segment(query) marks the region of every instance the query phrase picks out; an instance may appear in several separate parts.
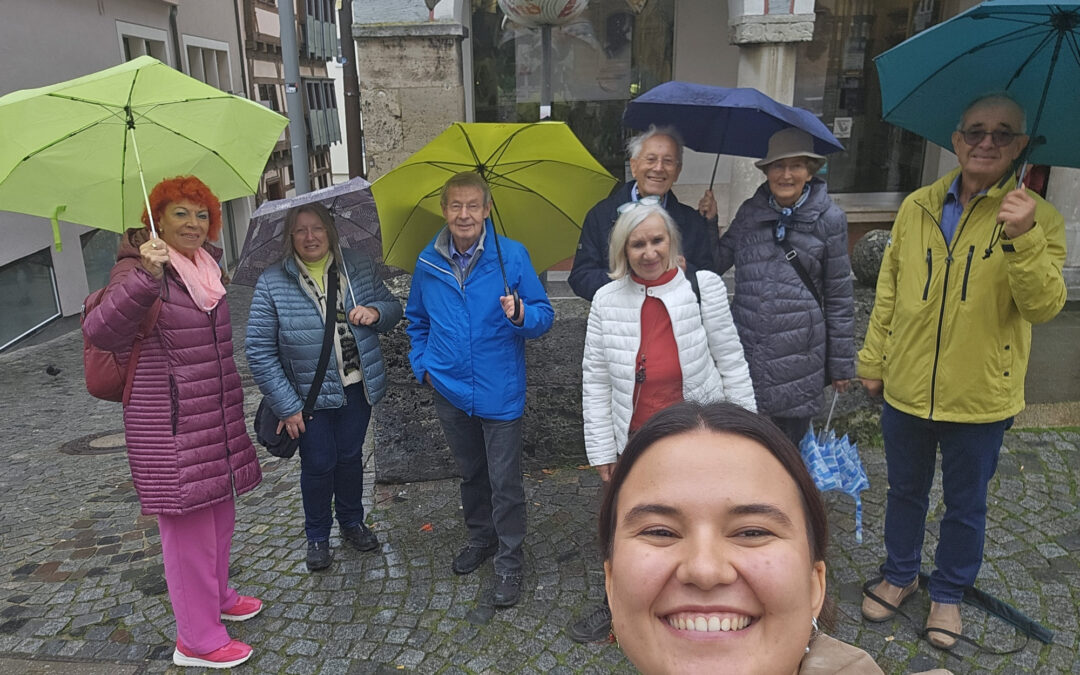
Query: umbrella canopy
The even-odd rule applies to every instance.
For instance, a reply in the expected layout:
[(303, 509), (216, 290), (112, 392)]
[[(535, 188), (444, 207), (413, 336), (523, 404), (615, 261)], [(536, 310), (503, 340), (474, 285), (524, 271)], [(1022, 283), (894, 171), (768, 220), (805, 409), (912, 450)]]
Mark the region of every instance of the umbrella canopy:
[(382, 257), (378, 215), (368, 180), (358, 177), (343, 183), (289, 198), (264, 202), (252, 215), (238, 265), (232, 279), (233, 283), (254, 286), (264, 269), (281, 259), (284, 251), (284, 228), (286, 213), (291, 207), (318, 202), (327, 208), (333, 216), (341, 247), (360, 250), (378, 262)]
[(952, 147), (951, 136), (967, 104), (981, 95), (1005, 91), (1026, 109), (1031, 140), (1028, 162), (1080, 168), (1080, 135), (1075, 130), (1075, 113), (1078, 101), (1076, 85), (1080, 80), (1080, 0), (1060, 2), (1036, 2), (1029, 0), (990, 0), (918, 34), (875, 58), (881, 83), (883, 119), (918, 134), (947, 149)]
[(453, 174), (471, 170), (480, 173), (490, 185), (493, 199), (492, 218), (497, 233), (511, 237), (526, 246), (538, 272), (573, 254), (580, 234), (580, 225), (589, 209), (608, 195), (616, 182), (561, 121), (520, 124), (482, 123), (456, 123), (371, 186), (381, 224), (384, 262), (411, 272), (420, 252), (445, 223), (440, 204), (441, 187)]
[(268, 157), (288, 120), (261, 105), (208, 86), (146, 55), (100, 72), (43, 88), (17, 91), (0, 98), (0, 209), (53, 218), (55, 238), (59, 244), (58, 215), (66, 221), (118, 232), (137, 224), (146, 202), (140, 171), (148, 187), (173, 175), (197, 175), (222, 201), (255, 193)]
[(753, 88), (726, 88), (671, 80), (656, 87), (627, 103), (623, 118), (624, 126), (636, 129), (647, 129), (650, 124), (675, 127), (679, 132), (688, 148), (702, 152), (758, 158), (766, 157), (769, 138), (776, 132), (789, 127), (801, 128), (814, 138), (814, 152), (824, 155), (844, 150), (843, 146), (821, 121), (809, 111), (780, 103)]

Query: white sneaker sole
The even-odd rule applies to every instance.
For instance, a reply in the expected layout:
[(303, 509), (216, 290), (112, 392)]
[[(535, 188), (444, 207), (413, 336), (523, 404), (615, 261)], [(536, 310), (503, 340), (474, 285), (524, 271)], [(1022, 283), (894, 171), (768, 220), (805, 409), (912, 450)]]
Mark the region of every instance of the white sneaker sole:
[(173, 659), (174, 665), (185, 667), (198, 667), (220, 669), (231, 668), (239, 665), (250, 659), (255, 650), (250, 651), (247, 655), (242, 658), (236, 660), (225, 662), (215, 662), (185, 655), (178, 650), (174, 650)]
[(264, 606), (260, 606), (259, 609), (244, 615), (234, 615), (222, 613), (220, 618), (224, 621), (245, 621), (259, 614), (262, 610)]

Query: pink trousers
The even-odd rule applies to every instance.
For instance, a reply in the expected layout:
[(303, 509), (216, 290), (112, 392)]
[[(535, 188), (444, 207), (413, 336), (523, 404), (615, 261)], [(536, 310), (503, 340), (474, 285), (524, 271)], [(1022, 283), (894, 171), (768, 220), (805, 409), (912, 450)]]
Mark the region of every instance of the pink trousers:
[(230, 500), (180, 516), (159, 515), (158, 520), (167, 586), (176, 621), (178, 638), (186, 648), (200, 654), (206, 654), (226, 645), (231, 639), (220, 618), (221, 612), (232, 607), (239, 599), (237, 592), (228, 586), (228, 572), (231, 541), (234, 532), (235, 512), (234, 500)]

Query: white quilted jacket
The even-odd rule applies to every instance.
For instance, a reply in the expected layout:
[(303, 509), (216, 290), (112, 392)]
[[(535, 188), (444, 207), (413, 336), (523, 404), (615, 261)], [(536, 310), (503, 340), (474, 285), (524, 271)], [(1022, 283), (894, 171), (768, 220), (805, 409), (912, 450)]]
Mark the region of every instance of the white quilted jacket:
[(583, 407), (585, 446), (590, 464), (594, 466), (615, 462), (627, 442), (635, 380), (635, 362), (640, 343), (641, 308), (647, 293), (661, 299), (670, 315), (682, 370), (684, 399), (700, 402), (728, 400), (756, 412), (754, 392), (740, 341), (730, 313), (725, 285), (717, 274), (703, 270), (697, 272), (701, 300), (700, 305), (687, 278), (679, 273), (668, 283), (650, 288), (634, 282), (629, 275), (604, 286), (594, 296), (588, 321), (583, 361)]

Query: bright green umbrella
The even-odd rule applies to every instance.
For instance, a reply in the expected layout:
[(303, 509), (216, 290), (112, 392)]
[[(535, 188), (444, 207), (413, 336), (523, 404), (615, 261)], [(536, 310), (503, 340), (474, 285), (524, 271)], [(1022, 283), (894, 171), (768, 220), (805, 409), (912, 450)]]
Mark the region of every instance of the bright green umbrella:
[(146, 201), (145, 188), (174, 175), (197, 175), (222, 201), (255, 193), (267, 160), (288, 119), (254, 102), (221, 91), (188, 76), (146, 55), (118, 66), (69, 81), (41, 88), (17, 91), (0, 98), (0, 209), (52, 218), (57, 249), (60, 243), (57, 219), (118, 232), (137, 225)]
[(574, 254), (584, 216), (596, 203), (607, 196), (616, 182), (562, 121), (519, 124), (481, 123), (456, 123), (391, 171), (373, 183), (371, 189), (379, 214), (385, 263), (411, 271), (421, 250), (445, 224), (440, 205), (441, 188), (448, 178), (460, 171), (477, 171), (488, 181), (493, 197), (492, 219), (497, 233), (515, 239), (527, 247), (535, 269), (541, 271)]

